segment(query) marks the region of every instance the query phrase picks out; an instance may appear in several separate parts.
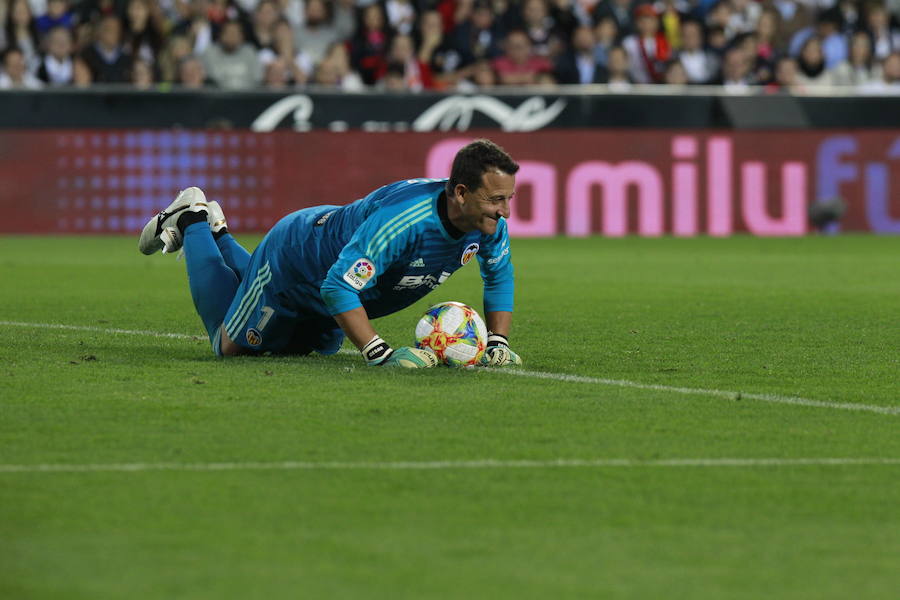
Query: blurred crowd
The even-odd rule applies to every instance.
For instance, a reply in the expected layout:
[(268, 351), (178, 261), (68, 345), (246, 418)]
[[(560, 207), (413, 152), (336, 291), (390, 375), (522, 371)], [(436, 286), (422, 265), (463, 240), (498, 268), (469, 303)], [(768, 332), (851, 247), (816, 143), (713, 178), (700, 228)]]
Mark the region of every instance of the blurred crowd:
[(561, 84), (609, 84), (613, 90), (626, 90), (635, 84), (720, 85), (733, 92), (759, 88), (792, 93), (813, 93), (822, 86), (837, 86), (852, 93), (900, 93), (900, 0), (553, 0), (0, 0), (2, 64), (0, 70), (0, 89), (31, 89), (118, 83), (138, 89), (183, 88), (288, 90), (312, 85), (348, 91), (371, 89), (473, 91), (508, 86), (550, 87)]

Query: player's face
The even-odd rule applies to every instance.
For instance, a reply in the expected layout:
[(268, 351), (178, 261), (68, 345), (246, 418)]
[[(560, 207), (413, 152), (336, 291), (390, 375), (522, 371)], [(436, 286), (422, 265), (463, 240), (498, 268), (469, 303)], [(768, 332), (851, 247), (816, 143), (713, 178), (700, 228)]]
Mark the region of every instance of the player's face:
[(510, 214), (510, 201), (513, 195), (515, 187), (515, 176), (498, 171), (490, 171), (482, 174), (482, 185), (475, 191), (465, 190), (461, 207), (464, 231), (477, 230), (487, 235), (495, 234), (500, 217), (509, 218)]

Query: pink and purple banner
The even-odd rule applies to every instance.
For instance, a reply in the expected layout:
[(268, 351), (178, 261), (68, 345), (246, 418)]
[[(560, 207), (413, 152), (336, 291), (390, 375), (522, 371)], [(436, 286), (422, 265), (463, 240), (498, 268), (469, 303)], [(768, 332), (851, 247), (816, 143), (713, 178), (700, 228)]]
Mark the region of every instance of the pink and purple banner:
[[(809, 204), (841, 197), (849, 207), (841, 223), (842, 230), (900, 234), (900, 131), (694, 132), (662, 130), (544, 130), (525, 134), (482, 132), (505, 147), (522, 166), (509, 230), (516, 236), (727, 235), (744, 232), (762, 236), (796, 236), (810, 232), (807, 216)], [(224, 206), (233, 230), (262, 232), (287, 212), (316, 204), (345, 204), (390, 181), (411, 177), (446, 177), (456, 150), (479, 134), (462, 136), (431, 133), (306, 132), (70, 130), (0, 133), (1, 233), (134, 233), (181, 188), (196, 184)]]

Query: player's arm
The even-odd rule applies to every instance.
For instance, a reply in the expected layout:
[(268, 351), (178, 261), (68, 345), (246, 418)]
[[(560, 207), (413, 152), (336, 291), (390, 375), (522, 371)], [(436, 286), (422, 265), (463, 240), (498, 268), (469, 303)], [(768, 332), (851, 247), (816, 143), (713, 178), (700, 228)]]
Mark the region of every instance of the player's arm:
[(511, 328), (514, 290), (514, 280), (505, 219), (501, 219), (497, 232), (492, 236), (483, 238), (478, 256), (479, 264), (484, 285), (484, 309), (487, 327), (489, 332), (486, 350), (481, 362), (482, 366), (519, 366), (523, 364), (521, 357), (510, 348), (509, 337)]
[(363, 355), (369, 365), (401, 366), (418, 368), (436, 366), (438, 362), (437, 357), (429, 351), (405, 347), (393, 349), (378, 335), (371, 323), (359, 297), (362, 291), (374, 285), (380, 275), (388, 270), (401, 256), (408, 237), (412, 235), (411, 226), (414, 216), (427, 209), (428, 203), (422, 203), (422, 209), (399, 207), (399, 213), (383, 210), (377, 211), (358, 228), (326, 275), (320, 289), (321, 296), (331, 315)]

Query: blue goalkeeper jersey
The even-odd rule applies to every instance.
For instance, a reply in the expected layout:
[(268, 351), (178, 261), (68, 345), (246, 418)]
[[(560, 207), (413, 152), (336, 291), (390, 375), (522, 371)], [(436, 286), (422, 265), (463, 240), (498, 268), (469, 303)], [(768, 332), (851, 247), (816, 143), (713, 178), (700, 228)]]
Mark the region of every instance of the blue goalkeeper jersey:
[(513, 274), (506, 220), (501, 218), (495, 234), (488, 236), (478, 231), (467, 232), (455, 239), (441, 221), (438, 204), (447, 179), (412, 179), (387, 185), (346, 206), (320, 206), (298, 211), (282, 219), (267, 237), (278, 238), (276, 264), (280, 281), (279, 300), (302, 315), (311, 312), (328, 317), (363, 306), (371, 319), (396, 312), (412, 304), (439, 286), (458, 269), (477, 257), (484, 285), (484, 311), (513, 311)]

